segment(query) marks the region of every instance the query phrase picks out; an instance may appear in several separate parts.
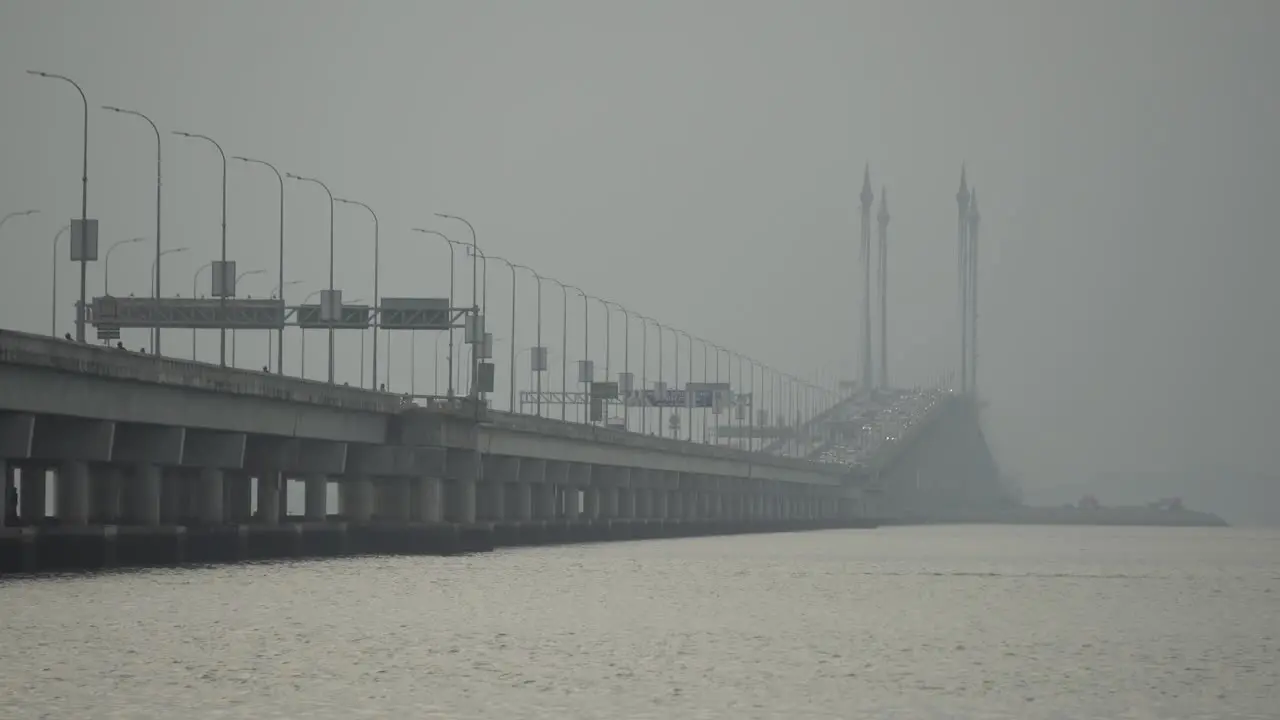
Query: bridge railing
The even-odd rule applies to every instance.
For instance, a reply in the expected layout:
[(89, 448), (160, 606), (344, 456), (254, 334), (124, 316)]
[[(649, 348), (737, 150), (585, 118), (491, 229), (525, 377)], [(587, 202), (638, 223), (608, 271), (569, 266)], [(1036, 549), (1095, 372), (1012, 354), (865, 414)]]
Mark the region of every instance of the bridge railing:
[(130, 381), (156, 383), (216, 392), (262, 397), (329, 406), (350, 410), (390, 413), (398, 412), (403, 404), (398, 395), (261, 372), (129, 351), (125, 349), (91, 345), (47, 336), (0, 330), (0, 364), (21, 365)]

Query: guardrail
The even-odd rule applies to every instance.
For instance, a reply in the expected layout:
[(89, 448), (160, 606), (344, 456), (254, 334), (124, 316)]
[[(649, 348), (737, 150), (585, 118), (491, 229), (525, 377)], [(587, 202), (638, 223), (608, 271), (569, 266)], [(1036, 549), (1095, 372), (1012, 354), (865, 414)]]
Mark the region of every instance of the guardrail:
[(98, 346), (39, 335), (0, 330), (0, 365), (16, 365), (89, 375), (117, 380), (173, 385), (197, 390), (276, 399), (352, 410), (385, 413), (398, 413), (403, 405), (399, 395), (243, 369), (223, 367), (206, 363), (130, 351), (126, 349)]

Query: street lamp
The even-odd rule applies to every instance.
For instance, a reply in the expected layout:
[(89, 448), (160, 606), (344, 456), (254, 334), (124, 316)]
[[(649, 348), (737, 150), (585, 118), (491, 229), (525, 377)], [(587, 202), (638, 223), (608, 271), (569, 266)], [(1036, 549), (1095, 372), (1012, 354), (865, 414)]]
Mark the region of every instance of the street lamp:
[(515, 372), (516, 358), (516, 321), (517, 299), (517, 278), (516, 273), (517, 265), (501, 257), (495, 256), (493, 258), (506, 264), (510, 268), (512, 281), (511, 298), (511, 314), (510, 371), (509, 409), (512, 414), (516, 412), (515, 400), (516, 396), (516, 376)]
[[(692, 393), (688, 391), (688, 386), (693, 377), (693, 336), (684, 330), (673, 329), (677, 335), (684, 335), (687, 340), (688, 347), (687, 358), (687, 368), (688, 376), (686, 380), (686, 390), (685, 394), (686, 402), (686, 417), (687, 421), (686, 436), (686, 442), (692, 442), (692, 435), (694, 400)], [(676, 365), (678, 369), (678, 349), (679, 345), (677, 336), (677, 352)]]
[(51, 313), (51, 336), (57, 337), (56, 328), (57, 304), (57, 270), (58, 244), (65, 233), (69, 231), (71, 225), (65, 225), (56, 233), (53, 245), (53, 252), (51, 268), (52, 270), (52, 290)]
[[(284, 211), (284, 188), (283, 177), (278, 169), (272, 164), (262, 160), (241, 156), (236, 156), (232, 158), (248, 164), (255, 164), (267, 167), (276, 175), (279, 187), (279, 232), (278, 291), (287, 285), (284, 280), (285, 267), (284, 256), (285, 218)], [(285, 328), (284, 315), (282, 311), (280, 326), (278, 330), (279, 340), (276, 357), (278, 374), (283, 374), (283, 333)], [(271, 341), (269, 336), (269, 358), (268, 367), (270, 362)]]
[(571, 286), (565, 284), (554, 278), (547, 278), (561, 287), (562, 291), (562, 364), (561, 404), (562, 408), (561, 421), (567, 421), (567, 406), (568, 402), (567, 393), (567, 330), (568, 308), (568, 290)]
[[(161, 290), (159, 257), (163, 254), (161, 250), (161, 137), (157, 126), (148, 116), (136, 111), (123, 109), (112, 106), (102, 106), (102, 109), (121, 114), (136, 116), (146, 121), (152, 128), (155, 134), (156, 144), (156, 257), (157, 262), (153, 263), (155, 268), (153, 275), (154, 298), (159, 299)], [(160, 330), (157, 326), (152, 332), (153, 354), (160, 354)]]
[[(189, 138), (204, 140), (212, 144), (218, 151), (222, 161), (222, 192), (221, 233), (221, 267), (225, 268), (227, 260), (226, 253), (226, 220), (227, 198), (226, 188), (227, 166), (225, 153), (219, 144), (208, 136), (180, 131), (174, 131), (174, 134)], [(234, 288), (221, 287), (219, 297), (220, 366), (226, 367), (226, 297), (229, 291), (234, 293)]]
[[(300, 377), (305, 380), (306, 379), (305, 370), (305, 346), (306, 328), (300, 325)], [(307, 305), (313, 297), (321, 293), (319, 289), (308, 294), (304, 299), (301, 304), (303, 306)]]
[(454, 350), (453, 314), (455, 281), (454, 266), (454, 243), (445, 235), (438, 231), (419, 228), (412, 228), (414, 232), (438, 236), (446, 242), (450, 255), (449, 290), (449, 310), (448, 314), (449, 326), (448, 333), (450, 342), (447, 360), (448, 365), (447, 390), (447, 397), (452, 398), (454, 394), (453, 360)]
[(6, 222), (12, 218), (31, 215), (39, 213), (39, 210), (35, 209), (29, 209), (25, 210), (11, 212), (0, 218), (0, 228), (2, 228)]
[[(290, 173), (286, 173), (287, 177), (300, 181), (311, 182), (318, 185), (324, 189), (330, 200), (330, 232), (329, 255), (329, 285), (328, 290), (331, 294), (334, 290), (334, 209), (335, 199), (327, 185), (318, 179), (300, 176)], [(328, 381), (331, 385), (335, 383), (334, 373), (335, 329), (332, 322), (328, 329)]]
[[(474, 316), (479, 312), (477, 302), (477, 273), (478, 269), (476, 261), (479, 253), (475, 230), (471, 223), (464, 218), (458, 216), (442, 213), (435, 213), (438, 218), (458, 220), (467, 225), (472, 237), (472, 248), (475, 252), (472, 257), (472, 312)], [(474, 402), (478, 397), (478, 386), (477, 382), (479, 358), (478, 353), (479, 348), (478, 343), (473, 342), (471, 354), (471, 387), (469, 393)], [(478, 417), (479, 410), (477, 402), (475, 410)], [(473, 338), (473, 340), (482, 340), (482, 338)]]
[(104, 295), (110, 295), (109, 288), (109, 262), (111, 254), (118, 247), (125, 244), (131, 244), (143, 241), (146, 238), (140, 237), (120, 240), (115, 242), (108, 248), (104, 258)]
[[(211, 268), (213, 263), (209, 262), (199, 267), (193, 275), (192, 298), (194, 301), (198, 296), (198, 279), (201, 272), (208, 268)], [(197, 330), (193, 327), (191, 331), (192, 347), (191, 358), (194, 362), (197, 358), (196, 335)]]
[[(176, 253), (186, 252), (190, 248), (184, 247), (162, 250), (157, 257), (153, 259), (151, 275), (152, 291), (152, 298), (159, 298), (159, 291), (157, 285), (157, 273), (160, 266), (160, 258), (165, 255)], [(151, 338), (152, 344), (151, 353), (157, 355), (160, 353), (157, 334), (152, 334)], [(158, 331), (158, 327), (153, 329)]]
[[(542, 349), (542, 300), (543, 290), (542, 285), (543, 277), (530, 267), (516, 263), (513, 267), (526, 270), (534, 277), (538, 288), (536, 306), (536, 333), (535, 346)], [(536, 396), (535, 401), (536, 415), (541, 417), (542, 393), (542, 376), (546, 369), (546, 353), (542, 352), (544, 356), (539, 366), (540, 369), (536, 371)], [(534, 365), (531, 358), (531, 371)]]
[[(374, 263), (373, 304), (374, 308), (372, 328), (372, 341), (373, 345), (372, 354), (372, 388), (377, 389), (378, 366), (377, 362), (378, 352), (377, 336), (379, 323), (379, 277), (380, 273), (379, 252), (379, 222), (375, 211), (365, 203), (344, 198), (334, 198), (335, 202), (364, 208), (372, 216), (374, 223)], [(388, 357), (390, 354), (390, 347), (388, 347)]]
[[(236, 287), (238, 287), (241, 279), (247, 276), (263, 274), (266, 271), (263, 269), (244, 270), (238, 274), (235, 279)], [(232, 367), (238, 367), (236, 361), (236, 328), (232, 327)]]
[[(61, 80), (71, 84), (81, 96), (84, 109), (83, 131), (82, 192), (82, 211), (81, 216), (82, 232), (87, 236), (87, 170), (88, 120), (89, 116), (86, 96), (81, 88), (76, 82), (65, 76), (32, 70), (27, 70), (28, 74), (45, 78)], [(77, 342), (85, 342), (86, 298), (87, 270), (87, 248), (83, 246), (80, 261), (80, 300), (77, 312)], [(87, 242), (87, 237), (82, 238), (82, 242)]]
[[(272, 292), (271, 297), (273, 299), (279, 298), (283, 302), (283, 289), (292, 286), (302, 283), (296, 280), (294, 281), (289, 281), (278, 284)], [(267, 357), (268, 361), (267, 366), (269, 368), (273, 354), (272, 342), (273, 338), (269, 331), (268, 336), (268, 353)], [(278, 365), (277, 370), (277, 374), (283, 374), (282, 364), (283, 358), (282, 352), (277, 349), (275, 355)], [(279, 340), (279, 343), (283, 344), (283, 320), (284, 314), (282, 311), (282, 321)]]

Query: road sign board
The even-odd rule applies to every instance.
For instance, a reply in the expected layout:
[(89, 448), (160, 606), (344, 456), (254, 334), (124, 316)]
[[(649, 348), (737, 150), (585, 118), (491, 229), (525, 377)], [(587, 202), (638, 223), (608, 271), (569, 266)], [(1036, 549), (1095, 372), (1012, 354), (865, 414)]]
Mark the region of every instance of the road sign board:
[(224, 307), (221, 299), (145, 298), (104, 296), (92, 299), (89, 309), (91, 323), (98, 327), (213, 329), (218, 328), (255, 329), (275, 329), (284, 325), (285, 307), (282, 300), (274, 299), (249, 300), (227, 299)]
[(72, 261), (96, 261), (98, 257), (98, 219), (72, 219), (70, 223), (70, 252)]
[(340, 320), (336, 323), (327, 323), (321, 320), (321, 305), (302, 305), (295, 308), (295, 322), (299, 327), (308, 328), (326, 328), (332, 326), (336, 328), (359, 329), (369, 327), (371, 314), (371, 308), (366, 305), (348, 305), (342, 306)]
[(452, 324), (450, 304), (448, 298), (397, 298), (383, 297), (379, 304), (379, 328), (391, 330), (448, 330)]
[(614, 382), (592, 382), (590, 389), (591, 397), (595, 399), (617, 399), (619, 392), (618, 383)]

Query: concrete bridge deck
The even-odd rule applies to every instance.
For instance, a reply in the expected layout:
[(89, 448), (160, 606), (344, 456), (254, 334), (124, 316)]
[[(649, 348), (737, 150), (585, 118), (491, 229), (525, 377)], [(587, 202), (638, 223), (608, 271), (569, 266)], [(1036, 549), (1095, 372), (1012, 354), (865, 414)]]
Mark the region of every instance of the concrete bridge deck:
[[(502, 414), (458, 399), (411, 407), (392, 394), (93, 346), (41, 336), (0, 331), (0, 459), (6, 466), (0, 567), (48, 566), (40, 557), (74, 561), (67, 537), (114, 547), (124, 538), (147, 538), (143, 550), (161, 538), (214, 537), (222, 555), (247, 556), (256, 540), (285, 533), (291, 552), (307, 550), (309, 537), (326, 548), (363, 548), (361, 536), (398, 537), (391, 545), (444, 551), (504, 542), (859, 525), (867, 522), (860, 477), (850, 468), (523, 415)], [(289, 479), (306, 483), (305, 511), (290, 517), (280, 495)], [(54, 513), (48, 517), (47, 475), (53, 475)], [(336, 485), (341, 499), (334, 513), (328, 500), (330, 485)], [(37, 545), (64, 542), (42, 553)]]

